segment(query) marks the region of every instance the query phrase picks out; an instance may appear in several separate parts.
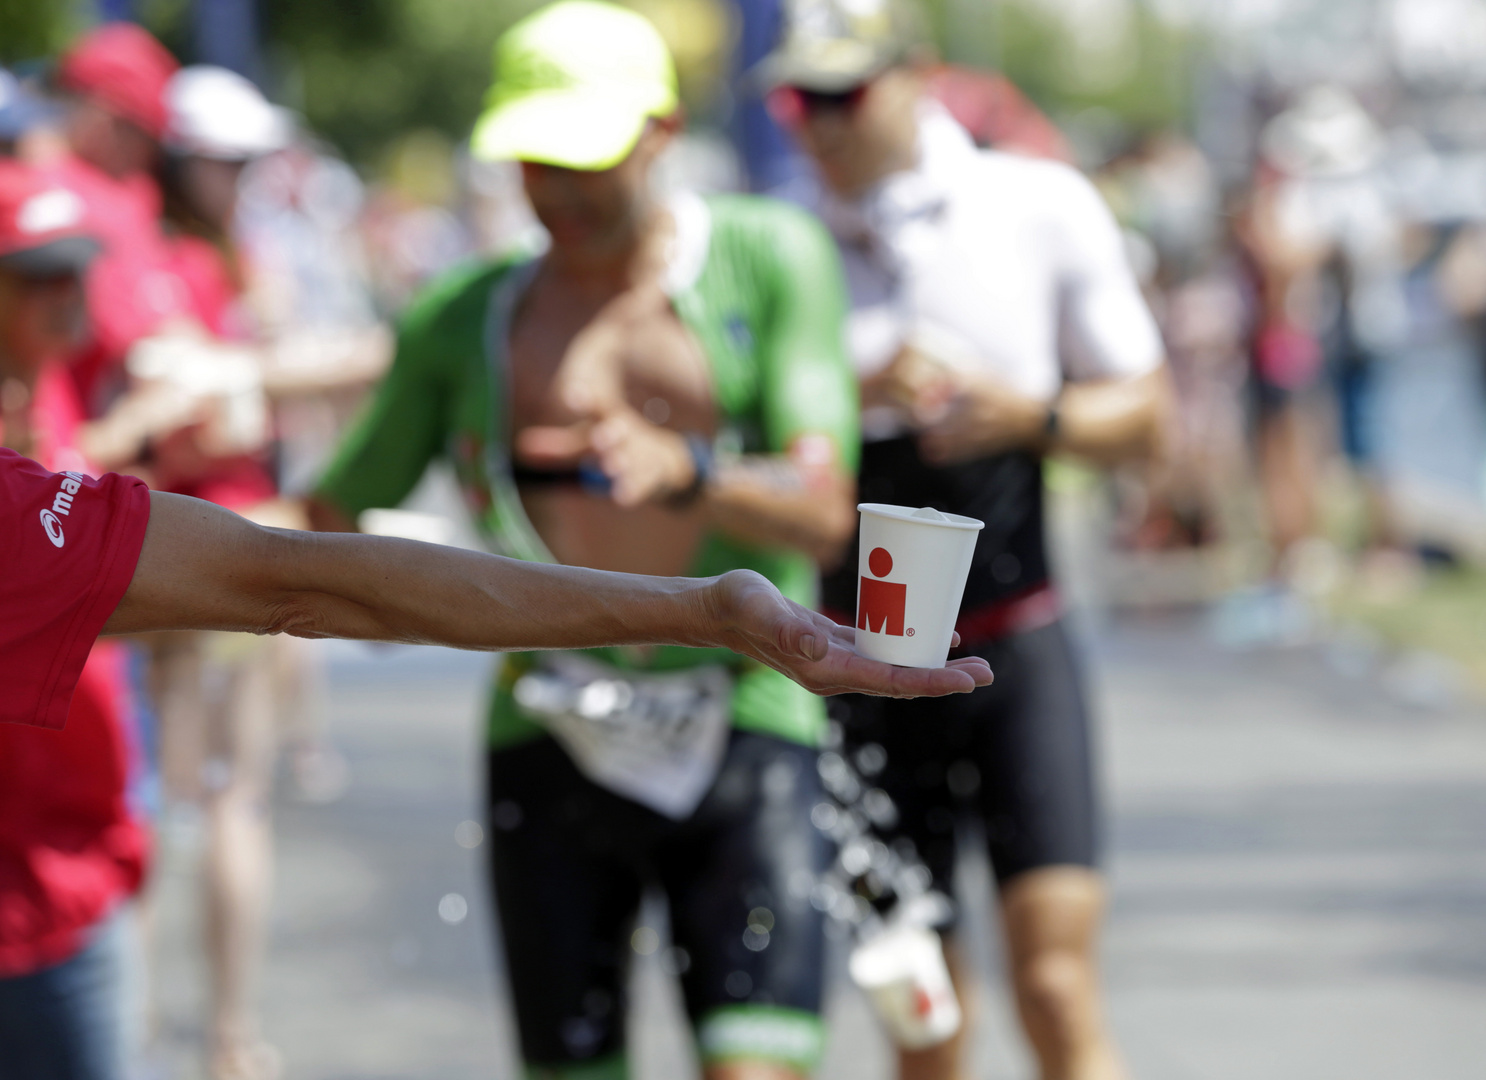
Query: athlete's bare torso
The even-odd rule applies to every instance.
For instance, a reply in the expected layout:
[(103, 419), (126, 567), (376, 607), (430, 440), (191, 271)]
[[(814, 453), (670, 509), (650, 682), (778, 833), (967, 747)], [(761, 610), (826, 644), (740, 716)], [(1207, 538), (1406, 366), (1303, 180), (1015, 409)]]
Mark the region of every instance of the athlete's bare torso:
[[(618, 402), (653, 423), (677, 432), (713, 436), (718, 423), (710, 369), (699, 344), (680, 320), (660, 285), (660, 269), (622, 290), (596, 288), (553, 271), (549, 265), (541, 268), (517, 306), (509, 335), (514, 454), (519, 464), (552, 468), (551, 454), (532, 454), (533, 436), (558, 427), (578, 437), (594, 414)], [(680, 575), (690, 568), (704, 528), (701, 511), (650, 503), (631, 508), (621, 507), (605, 495), (571, 483), (547, 484), (521, 484), (523, 506), (544, 543), (561, 562), (607, 570), (660, 575)]]

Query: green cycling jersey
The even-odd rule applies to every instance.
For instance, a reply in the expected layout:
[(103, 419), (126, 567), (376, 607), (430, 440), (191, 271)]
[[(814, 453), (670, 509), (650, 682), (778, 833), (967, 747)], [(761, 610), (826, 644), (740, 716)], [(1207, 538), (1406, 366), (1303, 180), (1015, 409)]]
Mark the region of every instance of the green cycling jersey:
[[(783, 452), (800, 434), (824, 434), (834, 439), (844, 467), (854, 471), (858, 452), (856, 383), (842, 347), (845, 290), (834, 242), (812, 217), (786, 204), (747, 195), (678, 199), (673, 205), (678, 234), (667, 286), (675, 311), (707, 356), (719, 414), (719, 445), (745, 454)], [(345, 438), (317, 487), (317, 495), (353, 518), (367, 508), (396, 506), (408, 495), (432, 460), (450, 461), (464, 497), (484, 538), (495, 550), (533, 560), (548, 557), (523, 513), (510, 473), (504, 349), (511, 310), (536, 262), (522, 258), (460, 269), (426, 290), (401, 321), (393, 367)], [(823, 703), (781, 674), (725, 651), (662, 647), (650, 650), (592, 649), (589, 654), (617, 667), (669, 672), (719, 662), (734, 670), (733, 725), (807, 744), (818, 740), (824, 725)], [(713, 531), (704, 538), (688, 573), (704, 577), (739, 568), (757, 570), (798, 603), (815, 603), (816, 569), (806, 556), (790, 549), (754, 546)], [(537, 736), (545, 730), (519, 708), (510, 690), (516, 676), (537, 661), (531, 654), (514, 654), (504, 666), (492, 696), (488, 731), (492, 746), (505, 745)]]

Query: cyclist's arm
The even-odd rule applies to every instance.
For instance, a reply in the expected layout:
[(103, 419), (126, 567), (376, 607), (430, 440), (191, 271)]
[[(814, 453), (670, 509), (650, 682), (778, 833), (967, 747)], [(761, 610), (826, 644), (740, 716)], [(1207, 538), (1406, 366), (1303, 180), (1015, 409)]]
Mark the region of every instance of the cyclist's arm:
[(157, 491), (150, 495), (150, 516), (132, 582), (102, 632), (131, 633), (171, 629), (207, 629), (434, 644), (473, 649), (571, 648), (648, 643), (730, 648), (773, 666), (819, 694), (854, 690), (901, 695), (961, 692), (991, 681), (985, 661), (957, 661), (941, 670), (904, 669), (867, 661), (851, 649), (851, 632), (786, 600), (762, 576), (741, 570), (712, 579), (658, 578), (524, 562), (394, 538), (265, 529), (209, 503)]
[(1143, 375), (1071, 384), (1064, 389), (1058, 401), (1057, 435), (1048, 442), (1048, 452), (1072, 454), (1103, 464), (1153, 457), (1162, 447), (1171, 405), (1171, 390), (1165, 366)]
[(858, 453), (858, 408), (855, 378), (844, 353), (845, 290), (835, 246), (821, 226), (792, 208), (779, 214), (780, 227), (763, 263), (771, 303), (769, 325), (760, 330), (761, 388), (765, 433), (770, 453), (722, 463), (706, 493), (706, 505), (713, 523), (723, 532), (749, 543), (797, 547), (821, 562), (832, 559), (849, 538), (856, 522), (854, 474)]

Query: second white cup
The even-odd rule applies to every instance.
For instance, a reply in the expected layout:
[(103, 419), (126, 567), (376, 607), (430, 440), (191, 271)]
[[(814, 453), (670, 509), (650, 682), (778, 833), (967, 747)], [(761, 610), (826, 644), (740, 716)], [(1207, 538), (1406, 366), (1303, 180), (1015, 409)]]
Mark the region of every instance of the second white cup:
[(868, 996), (895, 1043), (906, 1049), (922, 1049), (942, 1043), (958, 1031), (963, 1015), (945, 962), (940, 938), (932, 929), (902, 925), (887, 929), (854, 949), (849, 961), (849, 971), (854, 981)]
[(906, 667), (939, 668), (946, 665), (954, 628), (979, 533), (984, 526), (980, 520), (928, 509), (864, 502), (857, 507), (861, 513), (856, 645), (859, 652), (872, 659)]

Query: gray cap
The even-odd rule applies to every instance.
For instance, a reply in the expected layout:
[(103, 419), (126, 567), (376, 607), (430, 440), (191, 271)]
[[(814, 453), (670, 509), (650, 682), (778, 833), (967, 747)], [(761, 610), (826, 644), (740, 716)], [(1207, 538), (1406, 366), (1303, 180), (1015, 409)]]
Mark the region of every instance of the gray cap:
[(56, 239), (38, 246), (0, 255), (0, 269), (30, 279), (50, 278), (84, 273), (101, 249), (99, 243), (90, 236), (70, 236)]
[(847, 92), (907, 58), (925, 39), (920, 11), (907, 0), (785, 0), (780, 41), (775, 49), (746, 74), (747, 85), (763, 92), (783, 84), (826, 93)]

